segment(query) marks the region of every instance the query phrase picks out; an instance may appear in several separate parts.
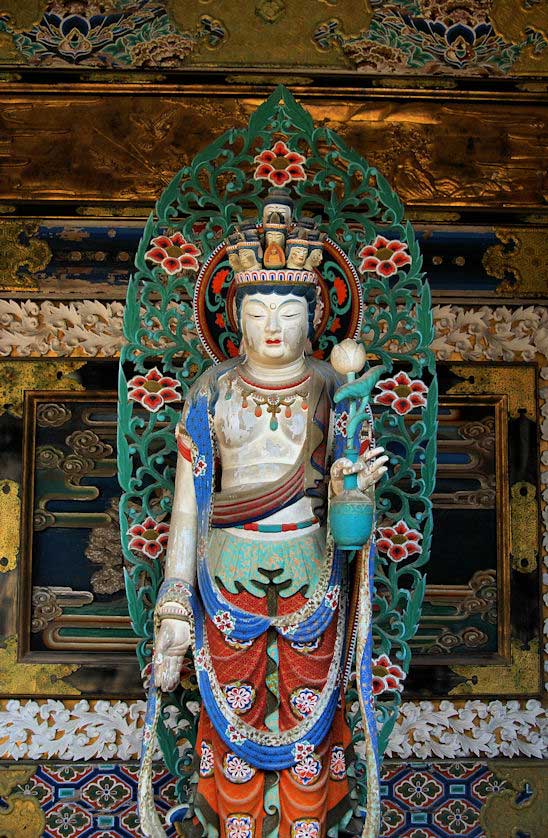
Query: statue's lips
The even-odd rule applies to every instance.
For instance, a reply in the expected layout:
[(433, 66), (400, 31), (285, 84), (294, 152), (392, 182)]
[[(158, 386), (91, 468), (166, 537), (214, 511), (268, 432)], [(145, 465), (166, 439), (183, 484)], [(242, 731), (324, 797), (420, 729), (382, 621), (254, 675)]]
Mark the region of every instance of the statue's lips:
[(282, 343), (281, 339), (266, 339), (265, 342), (268, 345), (279, 345)]

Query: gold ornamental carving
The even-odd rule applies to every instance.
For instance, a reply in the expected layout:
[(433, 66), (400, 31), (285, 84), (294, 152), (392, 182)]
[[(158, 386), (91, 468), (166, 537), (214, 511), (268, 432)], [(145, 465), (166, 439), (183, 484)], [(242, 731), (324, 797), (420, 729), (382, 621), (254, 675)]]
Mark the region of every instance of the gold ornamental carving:
[(31, 779), (36, 769), (33, 765), (29, 767), (0, 767), (0, 795), (3, 799), (4, 806), (0, 810), (0, 835), (5, 838), (40, 838), (45, 829), (45, 814), (41, 809), (39, 799), (13, 790), (25, 784)]
[(21, 502), (19, 492), (20, 486), (12, 480), (1, 480), (0, 485), (0, 521), (10, 521), (12, 525), (0, 527), (0, 573), (6, 573), (16, 568), (17, 564), (19, 548), (19, 527)]
[[(208, 59), (208, 63), (225, 65), (256, 66), (290, 66), (294, 68), (301, 66), (341, 66), (341, 54), (339, 50), (320, 50), (314, 39), (315, 32), (321, 25), (336, 21), (340, 32), (347, 37), (368, 30), (374, 12), (368, 0), (272, 0), (258, 0), (242, 3), (227, 3), (222, 0), (197, 1), (181, 3), (176, 0), (168, 0), (168, 15), (181, 32), (199, 31), (204, 15), (220, 22), (227, 35)], [(191, 64), (195, 58), (204, 64), (204, 53), (198, 50), (188, 58)], [(291, 37), (291, 33), (298, 33), (298, 37)]]
[(548, 808), (548, 790), (547, 779), (548, 765), (541, 763), (510, 765), (502, 765), (498, 762), (490, 762), (489, 767), (498, 778), (510, 784), (511, 788), (505, 788), (488, 796), (480, 812), (480, 821), (487, 838), (513, 838), (520, 833), (538, 838), (546, 834), (546, 819)]
[(48, 4), (47, 0), (0, 0), (0, 15), (7, 15), (11, 29), (16, 32), (23, 32), (30, 29), (41, 20)]
[[(498, 228), (494, 230), (501, 244), (488, 247), (483, 256), (482, 263), (488, 275), (502, 280), (496, 290), (496, 294), (508, 294), (518, 296), (546, 296), (546, 275), (545, 271), (546, 255), (546, 229), (502, 229)], [(508, 278), (508, 274), (513, 276), (513, 280)]]
[(534, 420), (536, 416), (536, 375), (534, 367), (471, 365), (451, 364), (451, 372), (464, 380), (453, 386), (448, 390), (448, 394), (489, 394), (506, 395), (508, 399), (508, 411), (511, 417), (519, 419), (520, 411), (526, 411), (528, 418)]
[(524, 41), (527, 36), (527, 30), (532, 30), (540, 33), (548, 41), (548, 7), (545, 3), (527, 2), (527, 0), (492, 0), (489, 18), (494, 29), (505, 40), (517, 44)]
[(0, 693), (7, 695), (39, 695), (44, 697), (62, 695), (80, 695), (80, 690), (63, 680), (79, 670), (80, 666), (76, 664), (41, 664), (20, 662), (17, 658), (17, 648), (18, 642), (16, 634), (0, 640)]
[(512, 485), (510, 505), (511, 515), (511, 534), (512, 542), (511, 551), (513, 568), (517, 571), (523, 573), (530, 573), (537, 568), (538, 522), (538, 507), (536, 497), (536, 489), (532, 484), (525, 482), (519, 482)]
[(25, 290), (38, 290), (38, 284), (31, 275), (35, 272), (42, 270), (48, 265), (52, 257), (51, 249), (46, 242), (34, 238), (39, 231), (39, 222), (35, 221), (30, 222), (8, 219), (2, 219), (0, 223), (0, 291)]
[(522, 648), (521, 644), (512, 639), (511, 646), (511, 665), (479, 665), (452, 666), (451, 671), (465, 679), (449, 691), (449, 695), (453, 696), (462, 695), (497, 695), (504, 696), (537, 694), (541, 688), (539, 645), (538, 641), (530, 641), (527, 648)]
[(82, 391), (85, 387), (74, 377), (74, 373), (84, 365), (85, 361), (78, 362), (16, 361), (3, 361), (1, 366), (0, 391), (0, 415), (6, 412), (14, 416), (22, 417), (23, 411), (24, 393), (28, 390), (56, 390)]

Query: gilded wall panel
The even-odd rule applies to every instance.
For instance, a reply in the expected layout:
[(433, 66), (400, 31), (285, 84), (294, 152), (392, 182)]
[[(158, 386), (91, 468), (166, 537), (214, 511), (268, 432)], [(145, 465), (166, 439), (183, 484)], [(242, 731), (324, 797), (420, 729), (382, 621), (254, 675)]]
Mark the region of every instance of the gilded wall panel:
[(130, 4), (120, 0), (99, 4), (49, 4), (35, 0), (20, 3), (5, 0), (0, 7), (1, 45), (4, 60), (10, 67), (31, 67), (132, 69), (169, 72), (183, 68), (221, 68), (241, 71), (250, 68), (314, 72), (324, 70), (357, 71), (364, 75), (384, 74), (414, 76), (443, 75), (455, 78), (540, 76), (547, 74), (547, 22), (545, 5), (524, 0), (456, 3), (445, 0), (393, 0), (387, 4), (366, 0), (252, 0), (244, 5), (213, 0), (191, 0), (183, 4), (170, 0), (136, 0)]
[[(135, 96), (124, 94), (119, 87), (116, 96), (99, 89), (84, 98), (68, 93), (51, 95), (4, 95), (0, 102), (0, 123), (4, 152), (0, 157), (0, 201), (108, 201), (151, 205), (175, 172), (224, 129), (243, 124), (260, 100), (245, 95), (231, 98), (220, 95), (183, 95), (167, 88)], [(432, 98), (373, 98), (349, 92), (344, 98), (301, 96), (315, 121), (327, 123), (378, 167), (410, 208), (420, 206), (465, 208), (544, 208), (547, 164), (545, 110), (541, 103), (522, 101), (511, 106), (503, 101), (457, 100), (438, 101)]]

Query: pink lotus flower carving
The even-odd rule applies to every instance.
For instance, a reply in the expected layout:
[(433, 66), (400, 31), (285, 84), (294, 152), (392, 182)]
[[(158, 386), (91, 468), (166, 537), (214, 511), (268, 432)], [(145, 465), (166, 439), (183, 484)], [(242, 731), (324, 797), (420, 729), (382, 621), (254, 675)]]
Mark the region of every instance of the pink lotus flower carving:
[(362, 260), (359, 270), (362, 272), (374, 272), (383, 277), (388, 277), (396, 273), (399, 268), (411, 263), (411, 258), (407, 252), (407, 244), (397, 240), (389, 240), (382, 236), (378, 235), (372, 244), (364, 246), (359, 253)]
[(254, 179), (264, 179), (276, 186), (281, 186), (294, 180), (306, 180), (306, 174), (302, 165), (307, 161), (305, 157), (295, 151), (291, 151), (283, 141), (277, 141), (272, 149), (264, 150), (254, 158), (254, 162), (258, 164), (254, 174)]
[(388, 555), (393, 561), (398, 562), (411, 556), (422, 553), (422, 548), (419, 543), (422, 538), (422, 534), (417, 530), (408, 527), (404, 520), (400, 520), (394, 526), (378, 527), (379, 537), (376, 543), (378, 549)]
[(374, 396), (374, 403), (389, 406), (400, 415), (404, 415), (417, 407), (426, 406), (426, 395), (428, 391), (428, 387), (419, 379), (411, 380), (407, 373), (402, 371), (392, 378), (385, 379), (379, 382), (376, 386), (382, 392)]
[(144, 375), (135, 375), (128, 383), (128, 399), (136, 401), (152, 413), (157, 413), (165, 403), (180, 401), (181, 396), (177, 391), (180, 385), (177, 380), (168, 376), (163, 376), (156, 366)]
[(167, 524), (157, 522), (148, 516), (142, 524), (136, 524), (129, 528), (127, 534), (132, 537), (129, 543), (129, 549), (135, 550), (142, 553), (152, 559), (157, 558), (165, 549), (168, 539), (169, 527)]
[(200, 254), (199, 250), (194, 244), (187, 242), (181, 233), (177, 232), (172, 236), (157, 236), (151, 240), (152, 248), (145, 253), (145, 259), (160, 265), (167, 274), (174, 275), (185, 269), (196, 271), (199, 267), (197, 258)]
[(378, 695), (387, 691), (403, 691), (403, 681), (405, 678), (405, 672), (398, 666), (392, 663), (389, 657), (385, 653), (378, 658), (372, 660), (372, 681), (373, 695)]

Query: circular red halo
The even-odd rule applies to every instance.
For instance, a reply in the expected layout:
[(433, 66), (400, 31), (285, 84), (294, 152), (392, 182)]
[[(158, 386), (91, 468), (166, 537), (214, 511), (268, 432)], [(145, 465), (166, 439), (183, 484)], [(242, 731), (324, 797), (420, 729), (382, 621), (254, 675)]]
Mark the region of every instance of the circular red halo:
[[(347, 338), (357, 338), (361, 331), (363, 312), (363, 296), (362, 285), (355, 267), (339, 245), (327, 236), (323, 243), (324, 257), (320, 272), (315, 270), (319, 277), (320, 298), (323, 304), (323, 311), (312, 342), (314, 355), (319, 358), (327, 357), (333, 345)], [(226, 254), (227, 242), (222, 242), (212, 252), (199, 271), (195, 286), (193, 308), (198, 335), (209, 356), (216, 364), (239, 353), (240, 338), (233, 305), (235, 290), (232, 271)]]

